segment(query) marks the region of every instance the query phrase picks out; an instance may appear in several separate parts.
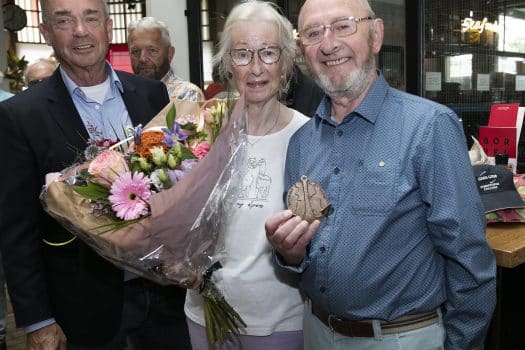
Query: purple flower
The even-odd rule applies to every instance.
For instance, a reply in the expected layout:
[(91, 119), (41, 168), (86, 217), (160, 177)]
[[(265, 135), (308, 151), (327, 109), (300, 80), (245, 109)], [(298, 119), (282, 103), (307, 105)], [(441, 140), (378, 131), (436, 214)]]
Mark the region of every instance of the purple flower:
[(167, 172), (168, 176), (169, 177), (172, 184), (172, 186), (179, 181), (184, 177), (186, 173), (184, 171), (176, 169), (172, 170), (168, 170)]
[(135, 128), (130, 128), (130, 132), (132, 135), (133, 136), (135, 145), (140, 145), (141, 143), (141, 135), (143, 131), (142, 124), (138, 124)]
[(181, 162), (180, 169), (186, 174), (190, 172), (194, 166), (198, 163), (198, 159), (186, 159)]
[(181, 127), (179, 123), (175, 122), (171, 130), (167, 128), (162, 128), (162, 130), (166, 136), (163, 142), (168, 148), (172, 148), (175, 144), (175, 142), (180, 142), (186, 140), (188, 136), (183, 132)]

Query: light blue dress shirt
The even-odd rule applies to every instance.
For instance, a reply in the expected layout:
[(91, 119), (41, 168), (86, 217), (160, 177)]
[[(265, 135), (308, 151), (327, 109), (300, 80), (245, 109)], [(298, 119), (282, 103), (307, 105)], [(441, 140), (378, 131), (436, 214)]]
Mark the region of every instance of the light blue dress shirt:
[(288, 149), (286, 175), (287, 189), (303, 175), (323, 186), (334, 210), (323, 220), (308, 249), (307, 256), (298, 268), (286, 267), (301, 273), (301, 288), (317, 307), (349, 319), (372, 319), (391, 320), (407, 314), (429, 311), (442, 306), (447, 337), (446, 350), (474, 349), (480, 346), (490, 322), (496, 299), (495, 258), (485, 239), (485, 220), (482, 206), (470, 164), (464, 134), (457, 116), (449, 109), (434, 102), (393, 89), (380, 74), (363, 102), (338, 125), (331, 118), (331, 101), (324, 96), (315, 116), (292, 136)]
[(126, 107), (122, 98), (121, 94), (123, 90), (122, 84), (115, 72), (107, 62), (105, 68), (110, 80), (110, 88), (102, 104), (90, 99), (74, 81), (69, 78), (62, 68), (60, 68), (61, 75), (67, 89), (73, 100), (75, 106), (92, 140), (101, 141), (106, 139), (111, 141), (122, 140), (127, 137), (128, 128), (133, 126)]

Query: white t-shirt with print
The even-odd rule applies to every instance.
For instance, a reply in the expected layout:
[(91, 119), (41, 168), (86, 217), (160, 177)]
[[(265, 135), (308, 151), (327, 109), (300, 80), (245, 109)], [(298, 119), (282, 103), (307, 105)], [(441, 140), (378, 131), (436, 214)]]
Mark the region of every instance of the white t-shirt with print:
[[(213, 273), (213, 279), (229, 303), (241, 316), (247, 325), (242, 334), (262, 336), (278, 331), (290, 331), (302, 329), (303, 301), (297, 287), (297, 276), (282, 272), (274, 267), (272, 261), (272, 250), (265, 236), (264, 223), (269, 216), (284, 209), (283, 199), (284, 187), (284, 169), (288, 142), (293, 133), (309, 119), (295, 110), (293, 118), (285, 128), (275, 133), (264, 136), (248, 136), (249, 142), (246, 169), (239, 196), (234, 207), (230, 226), (224, 239), (226, 257), (219, 259), (223, 267)], [(196, 290), (188, 290), (185, 307), (185, 312), (188, 318), (201, 325), (205, 325), (202, 299)]]

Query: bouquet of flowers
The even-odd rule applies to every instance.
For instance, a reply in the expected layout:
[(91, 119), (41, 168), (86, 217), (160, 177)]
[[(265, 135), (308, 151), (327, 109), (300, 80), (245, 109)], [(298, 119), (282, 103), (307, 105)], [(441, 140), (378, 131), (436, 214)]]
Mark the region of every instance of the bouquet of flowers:
[[(100, 255), (120, 267), (161, 284), (176, 284), (186, 287), (198, 286), (205, 303), (205, 315), (208, 338), (211, 344), (228, 338), (228, 332), (238, 332), (240, 327), (246, 326), (240, 316), (234, 311), (211, 281), (211, 273), (218, 267), (222, 249), (220, 232), (227, 219), (240, 185), (240, 171), (245, 155), (245, 115), (244, 100), (241, 96), (230, 115), (231, 101), (214, 100), (196, 108), (195, 102), (186, 101), (172, 102), (143, 128), (139, 126), (131, 130), (130, 138), (114, 145), (90, 143), (84, 153), (84, 160), (64, 170), (44, 187), (41, 198), (45, 210), (71, 232), (88, 244)], [(184, 108), (183, 104), (190, 105), (192, 113), (180, 113)]]

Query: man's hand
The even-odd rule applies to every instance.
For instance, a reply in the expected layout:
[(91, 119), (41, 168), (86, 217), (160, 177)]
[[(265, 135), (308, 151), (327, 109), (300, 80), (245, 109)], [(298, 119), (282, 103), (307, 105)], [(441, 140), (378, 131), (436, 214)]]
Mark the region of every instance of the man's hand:
[(294, 216), (290, 210), (285, 210), (274, 215), (267, 219), (265, 223), (265, 228), (268, 241), (277, 251), (283, 258), (287, 264), (295, 266), (299, 265), (305, 257), (307, 246), (318, 229), (320, 222), (316, 220), (310, 224), (306, 221), (297, 216)]
[(54, 323), (27, 334), (27, 341), (26, 350), (66, 350), (67, 341), (66, 343), (66, 337), (61, 328), (57, 323)]

